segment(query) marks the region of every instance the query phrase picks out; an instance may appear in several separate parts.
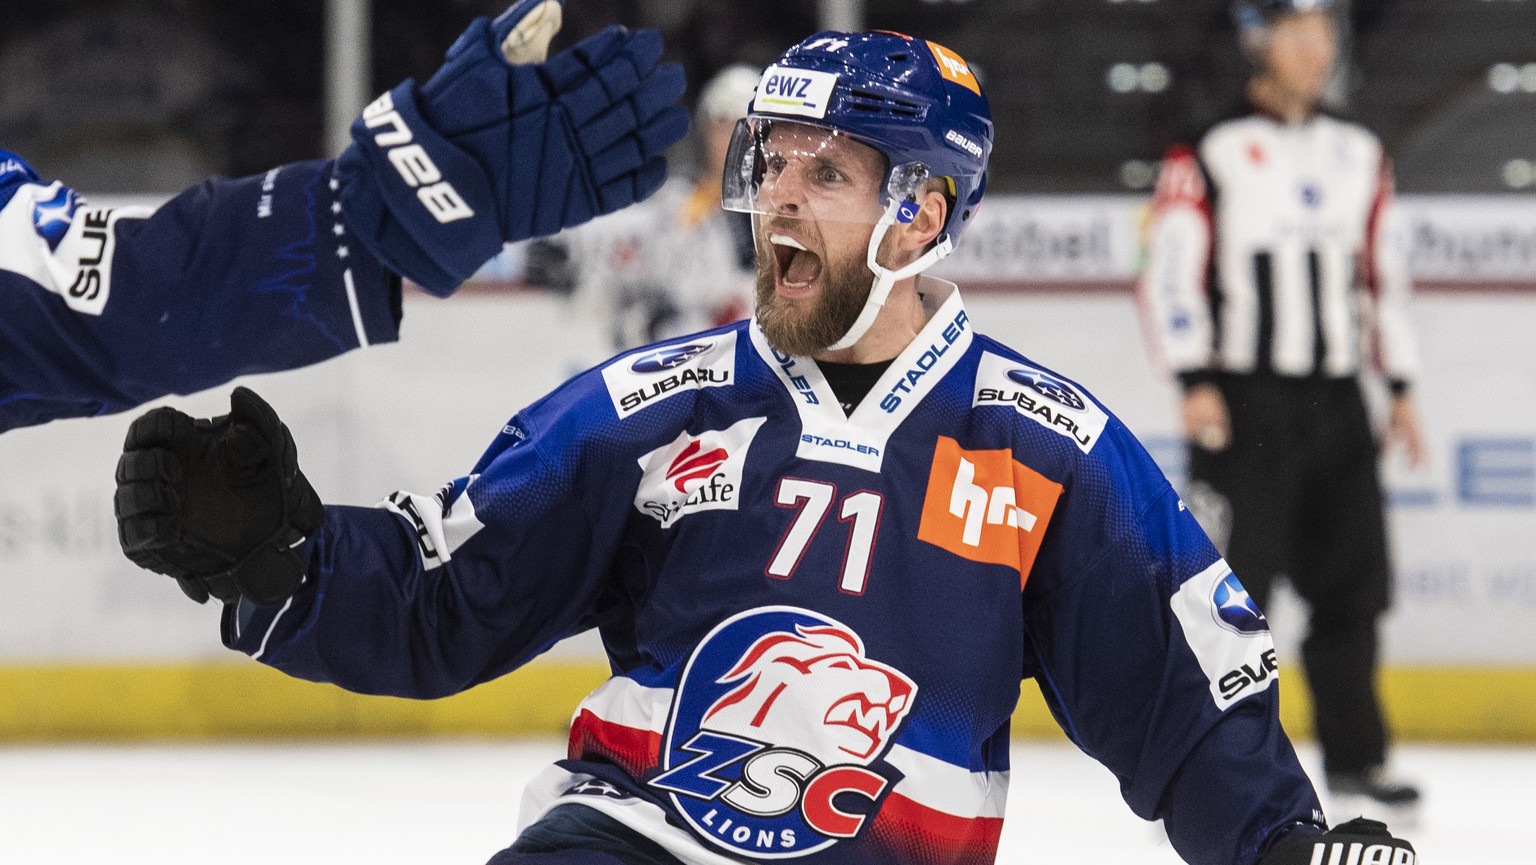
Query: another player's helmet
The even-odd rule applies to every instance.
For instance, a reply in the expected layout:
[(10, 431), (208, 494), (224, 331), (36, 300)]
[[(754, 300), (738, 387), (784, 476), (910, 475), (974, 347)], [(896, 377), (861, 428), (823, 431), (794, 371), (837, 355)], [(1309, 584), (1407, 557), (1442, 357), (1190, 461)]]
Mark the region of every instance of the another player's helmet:
[(697, 113), (707, 118), (733, 121), (747, 115), (761, 72), (761, 68), (738, 63), (730, 65), (716, 72), (701, 91), (696, 106)]
[(1232, 16), (1239, 33), (1266, 28), (1276, 18), (1283, 15), (1318, 10), (1329, 10), (1334, 4), (1333, 0), (1236, 0), (1232, 7)]
[[(746, 119), (739, 123), (725, 166), (721, 196), (726, 209), (761, 214), (757, 198), (764, 170), (763, 146), (774, 123), (787, 122), (823, 129), (869, 146), (886, 157), (886, 176), (879, 203), (884, 211), (870, 239), (867, 262), (876, 279), (860, 321), (831, 348), (851, 346), (869, 327), (896, 281), (922, 271), (947, 255), (966, 226), (974, 219), (986, 185), (986, 169), (994, 138), (989, 104), (971, 67), (956, 53), (936, 43), (891, 32), (852, 33), (829, 31), (815, 34), (791, 48), (763, 72)], [(890, 223), (912, 221), (916, 208), (904, 206), (916, 201), (926, 180), (944, 179), (950, 205), (944, 227), (924, 256), (895, 271), (876, 262), (877, 247)]]

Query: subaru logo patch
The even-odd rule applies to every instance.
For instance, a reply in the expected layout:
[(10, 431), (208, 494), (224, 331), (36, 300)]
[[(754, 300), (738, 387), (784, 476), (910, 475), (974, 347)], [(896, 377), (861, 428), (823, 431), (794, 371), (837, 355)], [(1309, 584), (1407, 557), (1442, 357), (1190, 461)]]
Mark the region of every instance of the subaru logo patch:
[(630, 369), (637, 373), (652, 373), (673, 369), (711, 350), (714, 346), (710, 344), (689, 344), (689, 345), (665, 347), (640, 356), (631, 364)]
[(1083, 410), (1086, 406), (1085, 402), (1070, 385), (1063, 381), (1039, 372), (1015, 368), (1007, 373), (1009, 378), (1015, 382), (1026, 386), (1045, 397), (1074, 410)]
[(1218, 622), (1231, 631), (1244, 635), (1268, 630), (1267, 620), (1235, 574), (1229, 573), (1215, 585), (1212, 595)]

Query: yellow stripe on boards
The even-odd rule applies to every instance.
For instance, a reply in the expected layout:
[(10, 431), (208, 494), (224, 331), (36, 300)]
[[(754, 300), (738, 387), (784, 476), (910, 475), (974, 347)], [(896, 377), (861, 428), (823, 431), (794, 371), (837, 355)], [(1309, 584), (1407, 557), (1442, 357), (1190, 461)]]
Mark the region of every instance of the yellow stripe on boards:
[(461, 694), (438, 700), (414, 700), (353, 694), (336, 687), (295, 680), (259, 663), (200, 665), (110, 666), (45, 666), (0, 668), (0, 740), (165, 739), (390, 736), (478, 734), (564, 734), (576, 704), (607, 677), (606, 665), (537, 663)]
[[(1394, 740), (1536, 743), (1536, 668), (1395, 667), (1382, 671), (1380, 682), (1381, 699)], [(1282, 667), (1280, 713), (1283, 726), (1294, 739), (1310, 739), (1313, 733), (1311, 697), (1300, 670)], [(1057, 734), (1058, 728), (1037, 689), (1026, 686), (1012, 727), (1016, 736), (1038, 737)]]
[[(149, 665), (49, 665), (0, 667), (0, 741), (428, 736), (447, 735), (563, 735), (577, 703), (608, 676), (604, 664), (540, 662), (449, 699), (423, 701), (355, 695), (330, 686), (295, 680), (257, 664)], [(1536, 742), (1536, 669), (1406, 667), (1384, 670), (1380, 689), (1396, 740)], [(1310, 702), (1302, 677), (1291, 669), (1282, 671), (1281, 720), (1295, 738), (1311, 735)], [(1015, 737), (1056, 737), (1062, 735), (1035, 686), (1026, 683), (1013, 724)]]

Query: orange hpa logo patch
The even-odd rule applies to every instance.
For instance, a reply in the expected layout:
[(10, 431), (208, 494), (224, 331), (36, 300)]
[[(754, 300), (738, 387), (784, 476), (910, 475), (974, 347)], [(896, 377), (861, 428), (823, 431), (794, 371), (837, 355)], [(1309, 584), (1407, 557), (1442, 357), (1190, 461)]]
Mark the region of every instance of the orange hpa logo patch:
[(1063, 487), (1015, 460), (1008, 449), (972, 451), (961, 448), (956, 440), (941, 436), (936, 445), (917, 537), (968, 560), (1011, 566), (1019, 571), (1021, 588), (1027, 579)]
[(932, 41), (926, 41), (938, 65), (943, 77), (952, 82), (963, 86), (980, 96), (981, 90), (977, 80), (966, 62), (956, 53)]

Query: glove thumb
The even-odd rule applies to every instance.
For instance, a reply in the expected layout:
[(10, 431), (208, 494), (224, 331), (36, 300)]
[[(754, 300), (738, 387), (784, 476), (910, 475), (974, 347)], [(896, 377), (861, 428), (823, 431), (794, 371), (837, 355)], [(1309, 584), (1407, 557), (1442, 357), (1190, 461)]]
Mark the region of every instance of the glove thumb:
[(269, 459), (276, 459), (283, 492), (284, 517), (290, 525), (305, 534), (312, 532), (323, 520), (323, 507), (318, 496), (299, 470), (296, 445), (291, 434), (270, 404), (252, 390), (240, 385), (231, 392), (230, 431), (226, 441), (228, 463), (236, 473), (254, 477), (259, 475)]
[(238, 387), (230, 394), (231, 410), (226, 419), (229, 427), (220, 445), (224, 453), (226, 477), (234, 484), (260, 477), (269, 461), (276, 456), (283, 461), (278, 469), (285, 485), (296, 466), (296, 457), (286, 430), (272, 407), (256, 393), (244, 387)]
[(493, 21), (492, 28), (500, 42), (502, 55), (508, 63), (516, 65), (543, 63), (547, 57), (550, 44), (563, 23), (563, 0), (519, 0)]
[(280, 441), (283, 425), (275, 411), (265, 400), (253, 391), (240, 385), (233, 390), (230, 397), (231, 411), (229, 417), (230, 422), (241, 422), (248, 425), (263, 439), (275, 445)]

